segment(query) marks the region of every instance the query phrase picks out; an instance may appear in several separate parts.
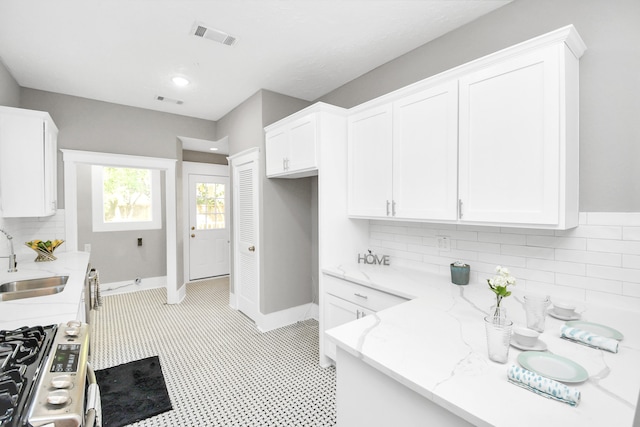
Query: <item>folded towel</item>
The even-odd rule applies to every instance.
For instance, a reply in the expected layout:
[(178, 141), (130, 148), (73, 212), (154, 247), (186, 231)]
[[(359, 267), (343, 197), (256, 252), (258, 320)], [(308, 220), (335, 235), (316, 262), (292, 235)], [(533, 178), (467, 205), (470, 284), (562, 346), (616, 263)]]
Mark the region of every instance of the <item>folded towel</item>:
[(618, 341), (614, 339), (601, 336), (592, 333), (581, 329), (563, 325), (561, 329), (561, 337), (566, 338), (570, 340), (577, 341), (588, 346), (606, 350), (614, 353), (618, 353)]
[(539, 395), (566, 403), (572, 406), (577, 406), (580, 401), (581, 393), (577, 388), (569, 387), (556, 381), (543, 377), (538, 374), (515, 365), (511, 365), (507, 371), (508, 381), (523, 388), (530, 390)]

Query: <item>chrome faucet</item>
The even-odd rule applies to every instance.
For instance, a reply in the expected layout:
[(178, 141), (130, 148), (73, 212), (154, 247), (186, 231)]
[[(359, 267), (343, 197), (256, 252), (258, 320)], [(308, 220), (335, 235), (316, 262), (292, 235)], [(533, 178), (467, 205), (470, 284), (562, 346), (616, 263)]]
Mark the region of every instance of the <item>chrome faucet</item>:
[[(5, 231), (6, 230), (0, 229), (0, 232), (6, 236), (8, 241), (10, 245), (10, 249), (11, 253), (9, 257), (5, 257), (9, 259), (9, 267), (8, 272), (16, 272), (17, 270), (17, 265), (16, 256), (14, 250), (13, 242), (12, 239), (14, 238)], [(0, 257), (1, 258), (6, 258), (4, 257)]]

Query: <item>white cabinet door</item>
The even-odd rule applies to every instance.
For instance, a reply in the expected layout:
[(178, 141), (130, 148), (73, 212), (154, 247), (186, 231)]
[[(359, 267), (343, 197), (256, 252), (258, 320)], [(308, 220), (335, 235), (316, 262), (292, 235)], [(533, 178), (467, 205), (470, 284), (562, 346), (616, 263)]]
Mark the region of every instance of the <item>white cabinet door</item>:
[(397, 219), (446, 220), (457, 220), (457, 167), (458, 105), (457, 80), (419, 92), (394, 103), (393, 108), (393, 198), (392, 215)]
[(560, 48), (553, 46), (498, 63), (467, 75), (460, 79), (460, 134), (459, 149), (461, 220), (469, 221), (520, 224), (557, 224), (559, 212), (560, 166), (560, 125), (561, 121), (559, 75)]
[(310, 169), (317, 169), (317, 148), (318, 141), (316, 129), (316, 119), (317, 114), (313, 114), (293, 122), (289, 130), (289, 160), (287, 164), (287, 170), (290, 172), (297, 172)]
[(47, 113), (0, 106), (0, 191), (3, 217), (38, 217), (49, 216), (55, 213), (57, 194), (57, 128)]
[(317, 159), (319, 142), (317, 129), (318, 113), (312, 113), (292, 121), (288, 121), (267, 131), (266, 136), (266, 176), (271, 177), (287, 177), (292, 178), (317, 175), (318, 164)]
[(348, 118), (348, 194), (349, 200), (348, 208), (350, 216), (378, 217), (386, 217), (391, 215), (392, 189), (392, 104), (387, 104), (380, 107), (373, 108), (353, 115)]
[(267, 133), (265, 142), (266, 150), (266, 176), (277, 175), (286, 172), (286, 162), (289, 156), (289, 133), (287, 128), (281, 128)]
[[(325, 321), (325, 330), (339, 326), (373, 313), (373, 311), (362, 307), (353, 303), (326, 293), (323, 306)], [(325, 355), (329, 357), (335, 361), (336, 347), (331, 341), (325, 339)]]

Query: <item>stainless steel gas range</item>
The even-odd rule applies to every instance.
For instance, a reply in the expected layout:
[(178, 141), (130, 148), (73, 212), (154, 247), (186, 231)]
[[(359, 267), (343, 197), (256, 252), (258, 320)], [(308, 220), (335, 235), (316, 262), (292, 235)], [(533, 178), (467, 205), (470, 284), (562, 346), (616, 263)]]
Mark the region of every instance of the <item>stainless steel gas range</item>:
[(100, 396), (94, 373), (88, 362), (89, 344), (89, 326), (76, 320), (58, 325), (25, 327), (9, 331), (0, 331), (0, 427), (84, 427), (101, 426)]

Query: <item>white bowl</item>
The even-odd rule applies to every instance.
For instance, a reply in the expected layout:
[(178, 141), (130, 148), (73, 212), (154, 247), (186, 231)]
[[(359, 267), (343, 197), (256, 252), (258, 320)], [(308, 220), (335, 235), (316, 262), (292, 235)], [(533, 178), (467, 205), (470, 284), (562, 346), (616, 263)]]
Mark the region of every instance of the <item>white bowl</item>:
[(517, 327), (513, 329), (512, 338), (518, 343), (524, 346), (531, 347), (535, 344), (539, 336), (539, 332), (527, 328), (521, 327)]
[(553, 304), (553, 308), (555, 313), (561, 316), (568, 317), (573, 317), (575, 314), (575, 309), (576, 309), (575, 305), (569, 304), (570, 303), (558, 302), (554, 302)]

